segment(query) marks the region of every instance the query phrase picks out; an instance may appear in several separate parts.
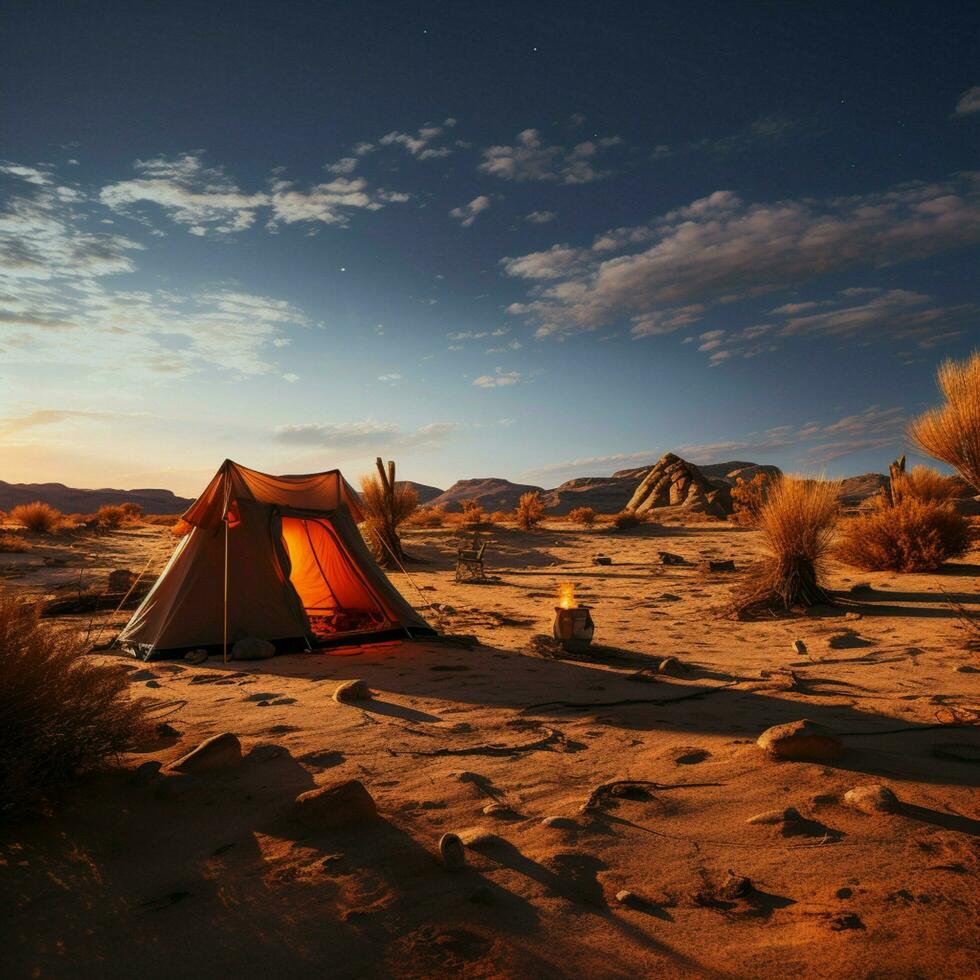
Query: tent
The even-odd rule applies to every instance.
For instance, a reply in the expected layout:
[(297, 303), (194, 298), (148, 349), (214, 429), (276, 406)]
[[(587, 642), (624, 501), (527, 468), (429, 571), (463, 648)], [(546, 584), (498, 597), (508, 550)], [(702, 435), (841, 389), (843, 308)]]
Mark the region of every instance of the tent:
[(270, 640), (281, 650), (400, 637), (432, 636), (434, 632), (400, 595), (375, 562), (356, 525), (363, 517), (358, 496), (338, 470), (305, 475), (271, 476), (226, 460), (200, 497), (182, 516), (192, 529), (179, 543), (166, 567), (120, 635), (119, 642), (145, 659), (176, 656), (191, 648), (222, 649), (247, 636)]

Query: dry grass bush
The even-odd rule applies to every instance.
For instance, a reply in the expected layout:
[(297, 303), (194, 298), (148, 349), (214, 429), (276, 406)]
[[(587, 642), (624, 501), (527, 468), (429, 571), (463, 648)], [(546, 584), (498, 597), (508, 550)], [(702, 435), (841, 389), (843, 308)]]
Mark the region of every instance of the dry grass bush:
[(928, 411), (911, 423), (908, 430), (910, 438), (923, 452), (952, 466), (976, 492), (980, 494), (980, 351), (975, 351), (969, 358), (961, 362), (946, 360), (937, 371), (937, 384), (945, 399), (945, 404)]
[(799, 606), (806, 607), (829, 602), (830, 596), (821, 584), (824, 563), (831, 552), (838, 510), (839, 481), (827, 481), (794, 477), (783, 477), (774, 481), (758, 517), (758, 526), (769, 554), (756, 564), (736, 595), (734, 609), (736, 615), (749, 616), (764, 612), (787, 612)]
[(128, 749), (149, 733), (144, 703), (130, 698), (126, 676), (115, 666), (101, 666), (84, 659), (78, 637), (41, 622), (37, 607), (10, 593), (0, 591), (0, 810), (6, 815), (20, 811), (49, 790), (83, 772), (97, 767)]
[(32, 547), (31, 543), (25, 539), (20, 534), (14, 533), (4, 533), (0, 535), (0, 553), (24, 553), (30, 551)]
[(436, 528), (444, 526), (446, 522), (446, 514), (443, 507), (420, 507), (411, 515), (406, 519), (405, 525), (416, 528)]
[(515, 513), (516, 522), (521, 529), (527, 531), (536, 527), (545, 516), (546, 508), (538, 491), (531, 491), (521, 495)]
[(581, 524), (588, 528), (594, 527), (596, 520), (596, 513), (593, 508), (586, 506), (571, 509), (567, 516), (567, 522)]
[(968, 550), (971, 540), (971, 523), (955, 512), (950, 504), (904, 494), (892, 505), (886, 497), (877, 498), (870, 509), (843, 522), (834, 554), (843, 562), (864, 570), (910, 572), (931, 571), (937, 569), (948, 559), (961, 556)]
[(91, 522), (94, 526), (103, 529), (117, 529), (134, 521), (126, 509), (126, 505), (102, 505), (92, 517)]
[(484, 508), (478, 501), (472, 499), (460, 500), (461, 511), (448, 516), (452, 524), (458, 527), (476, 529), (488, 523), (488, 516)]
[(370, 544), (379, 563), (385, 565), (401, 561), (403, 557), (398, 530), (418, 509), (418, 495), (415, 489), (406, 483), (395, 483), (392, 494), (386, 494), (379, 476), (370, 474), (361, 477), (361, 501), (365, 516), (365, 524)]
[(12, 522), (34, 532), (41, 533), (53, 533), (60, 529), (63, 516), (59, 510), (43, 502), (38, 501), (16, 506), (10, 512), (9, 517)]
[(625, 510), (613, 516), (612, 525), (616, 530), (625, 530), (634, 528), (640, 526), (645, 523), (645, 518), (641, 515), (637, 515), (634, 511)]
[(740, 477), (736, 481), (736, 485), (732, 489), (733, 512), (730, 519), (735, 524), (745, 527), (757, 527), (760, 512), (765, 503), (771, 481), (769, 475), (765, 473), (757, 473), (749, 482)]
[(490, 522), (496, 525), (500, 525), (514, 521), (516, 519), (514, 511), (500, 511), (495, 511), (490, 514)]
[(924, 502), (945, 503), (953, 500), (959, 495), (960, 487), (956, 479), (941, 474), (932, 468), (924, 466), (917, 466), (892, 482), (891, 491), (896, 502), (909, 498)]

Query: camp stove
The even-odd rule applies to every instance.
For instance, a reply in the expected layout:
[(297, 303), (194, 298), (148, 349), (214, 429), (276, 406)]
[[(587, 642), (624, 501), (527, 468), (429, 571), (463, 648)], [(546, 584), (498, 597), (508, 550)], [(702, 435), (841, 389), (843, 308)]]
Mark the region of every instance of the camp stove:
[(589, 607), (578, 604), (575, 598), (573, 585), (567, 583), (561, 585), (559, 591), (559, 602), (555, 609), (556, 614), (553, 627), (553, 636), (560, 644), (564, 650), (571, 652), (584, 652), (591, 644), (594, 633), (594, 626)]

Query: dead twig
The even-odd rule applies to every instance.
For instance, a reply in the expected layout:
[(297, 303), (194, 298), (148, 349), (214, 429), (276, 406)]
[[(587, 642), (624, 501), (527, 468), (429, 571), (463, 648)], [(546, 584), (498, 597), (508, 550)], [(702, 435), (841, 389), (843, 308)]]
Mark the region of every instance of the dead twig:
[(445, 748), (404, 752), (392, 751), (392, 755), (403, 755), (427, 757), (464, 756), (507, 756), (542, 750), (565, 745), (567, 740), (563, 734), (555, 729), (545, 728), (545, 736), (534, 741), (517, 745), (485, 744), (460, 748)]
[(646, 780), (625, 779), (611, 781), (600, 784), (591, 792), (587, 800), (580, 808), (580, 813), (599, 808), (605, 802), (607, 798), (618, 790), (652, 789), (663, 790), (686, 788), (698, 788), (715, 787), (724, 785), (716, 782), (706, 783), (691, 783), (669, 784)]

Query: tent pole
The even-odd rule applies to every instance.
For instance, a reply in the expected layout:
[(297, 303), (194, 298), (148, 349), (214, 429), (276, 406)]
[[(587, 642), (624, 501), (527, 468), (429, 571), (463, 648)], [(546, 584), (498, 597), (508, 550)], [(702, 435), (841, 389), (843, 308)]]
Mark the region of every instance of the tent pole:
[(224, 572), (223, 605), (223, 662), (227, 665), (228, 659), (228, 561), (229, 539), (229, 522), (226, 514), (224, 522), (225, 527), (224, 540)]

